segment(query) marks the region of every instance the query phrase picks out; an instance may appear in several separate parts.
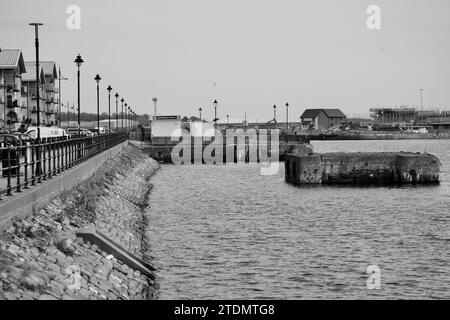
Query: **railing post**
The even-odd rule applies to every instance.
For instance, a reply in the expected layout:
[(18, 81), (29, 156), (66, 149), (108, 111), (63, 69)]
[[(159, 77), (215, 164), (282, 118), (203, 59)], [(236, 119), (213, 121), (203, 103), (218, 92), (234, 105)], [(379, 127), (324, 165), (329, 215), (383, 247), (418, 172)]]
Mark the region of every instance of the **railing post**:
[(48, 177), (49, 179), (52, 178), (52, 169), (51, 165), (52, 163), (52, 159), (51, 148), (52, 138), (47, 138), (46, 145), (47, 154), (48, 162)]
[(11, 191), (11, 148), (9, 145), (7, 149), (8, 151), (8, 164), (7, 181), (7, 187), (6, 192), (7, 190), (6, 196), (12, 196)]
[[(47, 180), (46, 163), (47, 159), (46, 158), (46, 148), (47, 146), (45, 140), (46, 142), (46, 138), (42, 138), (44, 139), (41, 139), (40, 150), (41, 151), (40, 158), (43, 162), (41, 168), (42, 166), (42, 172), (41, 177), (42, 175), (42, 180), (46, 181)], [(43, 151), (43, 155), (42, 153)]]
[(25, 151), (24, 154), (24, 185), (23, 189), (29, 189), (28, 184), (29, 186), (28, 176), (29, 158), (30, 144), (31, 143), (28, 142), (24, 143), (23, 147)]
[[(20, 193), (21, 192), (20, 177), (20, 149), (21, 151), (20, 146), (17, 146), (16, 153), (16, 161), (17, 165), (16, 172), (16, 181), (17, 185), (16, 188), (16, 192)], [(20, 142), (19, 143), (20, 145)]]

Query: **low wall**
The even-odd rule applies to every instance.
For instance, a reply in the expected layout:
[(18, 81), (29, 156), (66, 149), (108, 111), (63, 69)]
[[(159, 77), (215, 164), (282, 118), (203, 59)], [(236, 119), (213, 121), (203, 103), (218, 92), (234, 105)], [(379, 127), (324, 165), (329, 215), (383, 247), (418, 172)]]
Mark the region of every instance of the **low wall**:
[(285, 177), (286, 181), (294, 184), (404, 184), (411, 183), (415, 184), (438, 183), (439, 181), (440, 162), (435, 156), (428, 154), (406, 153), (401, 152), (399, 153), (335, 153), (304, 155), (287, 155), (285, 163)]
[[(152, 299), (157, 298), (157, 283), (150, 254), (150, 244), (147, 237), (148, 218), (146, 212), (152, 185), (150, 179), (159, 167), (157, 162), (132, 148), (126, 148), (112, 159), (107, 161), (95, 171), (93, 175), (78, 185), (54, 198), (34, 215), (15, 220), (13, 224), (0, 234), (0, 300), (35, 299), (42, 300), (115, 299), (133, 300)], [(107, 239), (108, 248), (96, 241), (95, 237), (85, 237), (87, 230), (94, 230), (103, 240)], [(138, 267), (145, 263), (146, 269)]]
[(59, 194), (72, 188), (88, 178), (106, 161), (116, 156), (129, 142), (123, 142), (95, 156), (90, 159), (71, 168), (56, 176), (54, 176), (47, 180), (19, 193), (14, 193), (12, 197), (8, 198), (4, 198), (0, 202), (0, 231), (11, 225), (13, 219), (27, 216), (37, 212), (41, 208), (48, 204), (50, 200)]

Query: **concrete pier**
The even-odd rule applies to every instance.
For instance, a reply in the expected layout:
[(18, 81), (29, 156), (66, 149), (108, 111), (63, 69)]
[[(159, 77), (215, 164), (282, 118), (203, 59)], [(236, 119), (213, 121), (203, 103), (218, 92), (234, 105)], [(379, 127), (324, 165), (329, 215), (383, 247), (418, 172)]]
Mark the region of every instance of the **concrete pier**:
[(285, 180), (296, 185), (315, 184), (343, 184), (366, 185), (375, 184), (382, 185), (405, 184), (426, 184), (439, 183), (439, 179), (440, 163), (437, 157), (429, 154), (399, 152), (397, 153), (333, 153), (302, 155), (296, 155), (290, 154), (286, 155), (285, 164)]

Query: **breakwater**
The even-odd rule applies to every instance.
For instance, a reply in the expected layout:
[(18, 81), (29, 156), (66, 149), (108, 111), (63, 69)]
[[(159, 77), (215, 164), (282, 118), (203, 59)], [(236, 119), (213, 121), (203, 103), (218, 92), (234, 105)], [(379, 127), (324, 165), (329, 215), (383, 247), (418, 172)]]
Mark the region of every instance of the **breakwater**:
[(285, 178), (287, 182), (300, 185), (305, 184), (417, 184), (439, 183), (440, 162), (438, 158), (430, 154), (425, 154), (406, 152), (392, 152), (390, 153), (331, 153), (303, 155), (287, 155), (285, 163)]
[[(222, 135), (211, 137), (198, 137), (186, 136), (176, 141), (171, 141), (170, 137), (153, 141), (140, 147), (143, 151), (159, 162), (168, 163), (176, 162), (179, 164), (203, 164), (240, 163), (256, 163), (279, 160), (284, 161), (285, 155), (289, 153), (302, 154), (308, 154), (312, 151), (308, 137), (282, 134), (275, 130), (273, 131), (258, 132), (254, 130), (248, 130), (245, 132), (241, 130), (231, 130)], [(139, 142), (135, 145), (139, 148)]]
[(150, 177), (160, 167), (156, 161), (131, 148), (128, 148), (113, 159), (107, 161), (88, 179), (67, 192), (57, 196), (47, 205), (34, 215), (15, 221), (0, 236), (0, 299), (156, 299), (157, 290), (154, 278), (131, 268), (125, 263), (114, 256), (103, 251), (95, 244), (76, 236), (78, 230), (88, 226), (93, 226), (129, 252), (151, 265), (146, 234), (147, 220), (144, 214), (151, 188)]

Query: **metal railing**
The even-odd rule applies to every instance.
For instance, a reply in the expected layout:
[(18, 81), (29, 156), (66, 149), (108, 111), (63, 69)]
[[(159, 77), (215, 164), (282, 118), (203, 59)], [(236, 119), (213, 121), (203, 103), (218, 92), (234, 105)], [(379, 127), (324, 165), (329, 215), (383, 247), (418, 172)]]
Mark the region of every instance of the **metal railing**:
[(118, 133), (104, 134), (92, 137), (71, 137), (45, 138), (28, 142), (19, 142), (14, 145), (5, 145), (5, 143), (0, 143), (0, 201), (22, 191), (51, 178), (80, 163), (118, 144), (127, 140), (128, 136), (125, 132)]

